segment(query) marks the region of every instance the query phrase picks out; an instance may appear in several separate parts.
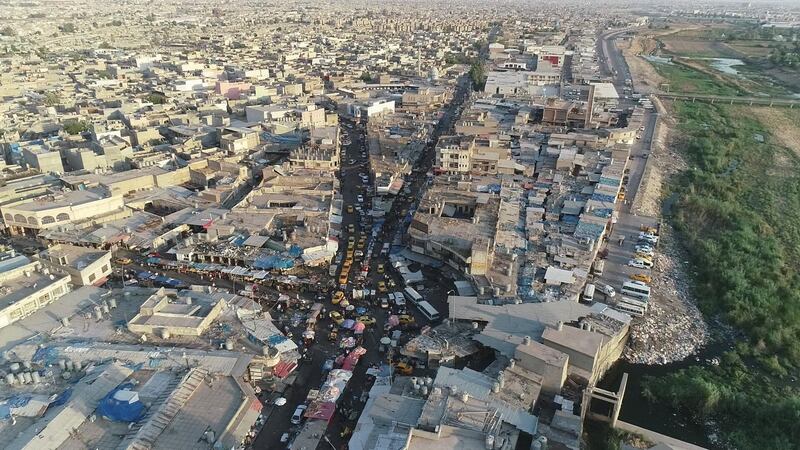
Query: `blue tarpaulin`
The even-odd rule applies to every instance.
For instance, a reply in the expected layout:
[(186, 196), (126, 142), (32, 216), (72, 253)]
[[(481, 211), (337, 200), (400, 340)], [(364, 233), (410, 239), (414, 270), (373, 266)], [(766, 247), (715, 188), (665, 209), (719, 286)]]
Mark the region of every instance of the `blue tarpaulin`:
[(137, 394), (132, 390), (134, 386), (132, 383), (126, 383), (113, 390), (102, 399), (97, 409), (100, 415), (111, 421), (124, 422), (136, 422), (144, 416), (145, 412), (145, 407), (139, 399)]
[(40, 364), (50, 365), (56, 363), (58, 358), (58, 353), (56, 349), (51, 347), (43, 347), (38, 349), (37, 349), (32, 358), (32, 362)]
[(293, 244), (289, 249), (288, 251), (289, 255), (295, 258), (296, 258), (302, 255), (303, 251), (301, 247), (295, 244)]
[(288, 269), (294, 267), (294, 263), (293, 259), (283, 258), (276, 255), (272, 255), (270, 256), (262, 257), (255, 260), (252, 267), (265, 270), (280, 269)]
[(241, 247), (247, 238), (243, 235), (239, 235), (234, 238), (231, 242), (231, 244), (237, 247)]
[(59, 406), (67, 403), (71, 396), (73, 391), (71, 387), (70, 387), (58, 395), (55, 400), (50, 403), (49, 407)]

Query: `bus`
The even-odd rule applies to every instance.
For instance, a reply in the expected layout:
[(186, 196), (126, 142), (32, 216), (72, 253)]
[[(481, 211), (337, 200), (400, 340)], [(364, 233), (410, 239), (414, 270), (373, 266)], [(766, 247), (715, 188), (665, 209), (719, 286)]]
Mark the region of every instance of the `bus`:
[(619, 311), (624, 312), (630, 315), (640, 317), (644, 316), (645, 312), (643, 308), (630, 304), (620, 302), (614, 306), (614, 310), (615, 309)]
[(629, 282), (624, 282), (621, 292), (624, 295), (636, 298), (644, 299), (649, 301), (650, 295), (650, 289), (647, 285), (642, 282), (634, 281)]
[(638, 299), (630, 297), (623, 296), (617, 301), (620, 303), (625, 303), (633, 305), (639, 307), (644, 308), (642, 309), (647, 310), (648, 306), (648, 301), (645, 299)]
[(415, 305), (422, 301), (423, 301), (423, 297), (413, 288), (409, 286), (404, 289), (404, 293), (405, 295), (408, 299), (410, 301)]
[(582, 298), (582, 300), (588, 302), (592, 302), (594, 299), (595, 285), (591, 283), (587, 283), (585, 287)]
[(429, 302), (425, 301), (421, 301), (416, 304), (420, 312), (431, 321), (439, 320), (440, 316), (438, 312)]

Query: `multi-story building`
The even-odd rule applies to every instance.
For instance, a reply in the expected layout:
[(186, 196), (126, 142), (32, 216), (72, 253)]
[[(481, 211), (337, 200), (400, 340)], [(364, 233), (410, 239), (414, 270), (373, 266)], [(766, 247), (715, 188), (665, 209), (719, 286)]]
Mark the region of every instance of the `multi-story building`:
[(38, 261), (31, 262), (27, 257), (15, 254), (13, 250), (0, 252), (0, 283), (2, 283), (2, 292), (0, 292), (0, 328), (4, 327), (34, 313), (70, 291), (70, 276), (52, 273)]
[(42, 265), (49, 268), (53, 273), (67, 273), (71, 278), (72, 284), (76, 286), (98, 285), (103, 284), (111, 273), (111, 252), (98, 250), (90, 248), (64, 244), (57, 244), (39, 253), (38, 258)]
[(437, 144), (436, 151), (436, 166), (440, 172), (451, 174), (462, 174), (469, 173), (471, 169), (471, 160), (475, 147), (475, 138), (471, 136), (459, 136), (441, 136)]
[(32, 200), (28, 200), (0, 207), (3, 215), (3, 221), (12, 234), (35, 234), (42, 230), (72, 223), (76, 223), (92, 219), (124, 217), (126, 212), (123, 197), (119, 195), (110, 195), (100, 188), (90, 190), (61, 192), (49, 194)]

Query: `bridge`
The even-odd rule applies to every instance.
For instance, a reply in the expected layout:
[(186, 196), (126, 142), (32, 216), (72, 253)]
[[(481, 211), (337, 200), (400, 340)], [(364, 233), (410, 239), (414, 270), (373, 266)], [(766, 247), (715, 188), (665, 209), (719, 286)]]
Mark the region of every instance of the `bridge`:
[(699, 94), (665, 93), (656, 93), (655, 95), (664, 100), (678, 100), (694, 102), (701, 102), (715, 104), (728, 104), (732, 105), (736, 104), (754, 106), (783, 107), (793, 108), (795, 106), (800, 106), (800, 98), (774, 97), (746, 97), (722, 96)]

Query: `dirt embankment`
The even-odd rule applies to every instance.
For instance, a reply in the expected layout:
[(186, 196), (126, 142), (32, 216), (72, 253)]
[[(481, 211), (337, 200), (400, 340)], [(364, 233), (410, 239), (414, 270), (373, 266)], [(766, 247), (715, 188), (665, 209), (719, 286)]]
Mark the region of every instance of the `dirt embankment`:
[[(693, 354), (707, 342), (708, 330), (703, 318), (692, 297), (684, 262), (686, 258), (672, 229), (666, 223), (662, 228), (660, 247), (655, 258), (651, 285), (653, 293), (647, 315), (633, 323), (629, 342), (624, 357), (633, 363), (652, 364), (663, 364), (684, 359)], [(661, 215), (664, 185), (670, 177), (688, 168), (682, 156), (675, 149), (679, 146), (675, 120), (669, 105), (662, 102), (657, 98), (652, 98), (660, 117), (654, 134), (652, 149), (642, 182), (634, 203), (635, 214), (657, 217)]]
[(619, 47), (623, 53), (630, 70), (634, 85), (637, 91), (643, 93), (658, 92), (660, 84), (664, 83), (666, 80), (658, 74), (654, 68), (645, 60), (639, 55), (648, 55), (655, 51), (657, 42), (649, 36), (643, 36), (637, 35), (630, 39), (623, 41), (617, 41)]

